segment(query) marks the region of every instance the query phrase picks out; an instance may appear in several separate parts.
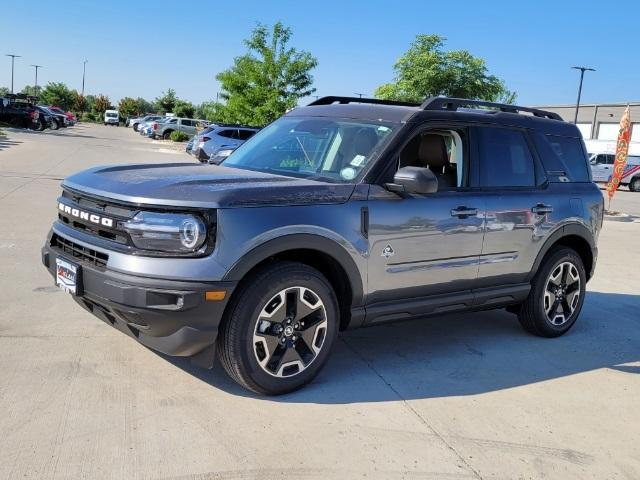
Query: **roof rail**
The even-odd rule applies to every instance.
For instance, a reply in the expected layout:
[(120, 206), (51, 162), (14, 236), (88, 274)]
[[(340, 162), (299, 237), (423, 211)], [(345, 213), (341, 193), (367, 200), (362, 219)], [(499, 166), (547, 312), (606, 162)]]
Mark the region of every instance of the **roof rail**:
[(513, 105), (505, 104), (476, 100), (442, 97), (432, 97), (425, 100), (420, 107), (424, 110), (447, 110), (456, 111), (460, 108), (471, 106), (488, 107), (498, 110), (502, 112), (511, 113), (528, 112), (537, 117), (545, 118), (562, 121), (562, 118), (556, 113), (538, 109)]
[(324, 96), (308, 104), (308, 106), (328, 105), (336, 103), (344, 104), (356, 103), (367, 104), (387, 105), (417, 107), (421, 105), (415, 103), (387, 100), (369, 98), (334, 96)]

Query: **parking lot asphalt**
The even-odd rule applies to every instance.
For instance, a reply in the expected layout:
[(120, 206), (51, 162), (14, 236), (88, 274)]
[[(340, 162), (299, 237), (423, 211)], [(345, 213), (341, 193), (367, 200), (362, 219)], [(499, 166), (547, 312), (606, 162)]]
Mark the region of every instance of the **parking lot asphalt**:
[[(66, 294), (58, 290), (40, 263), (40, 249), (54, 216), (62, 177), (95, 164), (190, 161), (188, 155), (142, 138), (129, 129), (91, 125), (80, 125), (56, 132), (34, 133), (9, 130), (0, 144), (0, 478), (69, 479), (322, 479), (431, 479), (478, 478), (638, 479), (640, 470), (640, 221), (631, 217), (623, 221), (606, 221), (599, 241), (600, 257), (579, 321), (566, 336), (551, 340), (530, 336), (521, 329), (515, 317), (501, 310), (412, 321), (343, 333), (328, 364), (313, 384), (299, 392), (276, 398), (262, 398), (243, 391), (225, 376), (220, 365), (210, 371), (193, 368), (187, 361), (157, 355), (83, 311)], [(620, 192), (614, 201), (616, 210), (640, 207), (640, 193)]]

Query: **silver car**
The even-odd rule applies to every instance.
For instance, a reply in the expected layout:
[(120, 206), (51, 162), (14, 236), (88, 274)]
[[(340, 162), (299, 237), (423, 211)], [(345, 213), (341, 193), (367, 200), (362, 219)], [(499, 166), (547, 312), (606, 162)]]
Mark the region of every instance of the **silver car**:
[(216, 156), (220, 152), (224, 150), (233, 151), (260, 130), (258, 128), (216, 125), (205, 129), (194, 141), (191, 152), (197, 159), (203, 163)]

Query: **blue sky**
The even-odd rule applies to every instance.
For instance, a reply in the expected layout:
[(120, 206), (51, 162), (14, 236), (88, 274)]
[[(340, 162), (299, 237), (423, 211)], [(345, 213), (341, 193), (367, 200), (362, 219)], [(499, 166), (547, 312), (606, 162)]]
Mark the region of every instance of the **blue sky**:
[[(579, 0), (389, 1), (369, 0), (275, 1), (212, 2), (206, 1), (56, 1), (4, 0), (0, 34), (0, 52), (23, 55), (15, 61), (15, 91), (34, 81), (33, 63), (45, 66), (39, 72), (39, 84), (59, 80), (80, 91), (83, 59), (88, 59), (85, 93), (109, 95), (113, 102), (126, 95), (152, 99), (171, 86), (180, 97), (197, 103), (214, 97), (219, 88), (214, 76), (245, 50), (243, 41), (257, 22), (271, 24), (280, 19), (294, 30), (293, 46), (311, 51), (320, 61), (314, 73), (317, 95), (352, 95), (355, 91), (370, 95), (378, 85), (393, 79), (393, 64), (418, 33), (436, 33), (446, 37), (448, 49), (466, 49), (487, 61), (490, 72), (504, 79), (510, 89), (517, 91), (521, 104), (574, 103), (579, 73), (568, 68), (573, 65), (590, 65), (598, 70), (587, 74), (583, 94), (583, 102), (620, 102), (640, 100), (640, 42), (637, 35), (640, 6), (639, 0), (597, 1)], [(2, 56), (0, 63), (0, 86), (10, 86), (10, 58)], [(43, 38), (47, 27), (49, 38)]]

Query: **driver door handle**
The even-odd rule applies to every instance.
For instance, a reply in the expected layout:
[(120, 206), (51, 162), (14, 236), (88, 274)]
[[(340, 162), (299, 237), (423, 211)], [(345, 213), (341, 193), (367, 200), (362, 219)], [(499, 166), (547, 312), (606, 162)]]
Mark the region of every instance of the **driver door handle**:
[(476, 216), (478, 212), (477, 208), (472, 208), (464, 206), (461, 206), (451, 210), (451, 216), (462, 218), (465, 218), (469, 216)]

